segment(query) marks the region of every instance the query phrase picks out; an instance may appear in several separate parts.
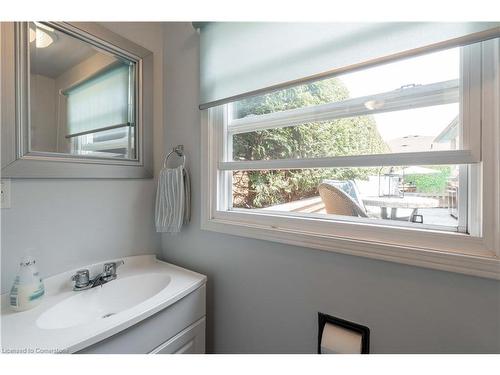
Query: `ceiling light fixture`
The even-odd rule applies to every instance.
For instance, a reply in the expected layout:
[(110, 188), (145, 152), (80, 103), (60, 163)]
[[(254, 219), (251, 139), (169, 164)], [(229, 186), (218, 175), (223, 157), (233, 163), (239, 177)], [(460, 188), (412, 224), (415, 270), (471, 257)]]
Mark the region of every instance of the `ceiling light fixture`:
[(57, 39), (54, 29), (38, 22), (34, 22), (35, 28), (36, 29), (30, 28), (29, 33), (29, 37), (30, 43), (36, 42), (35, 43), (36, 48), (45, 48), (49, 46), (54, 43)]

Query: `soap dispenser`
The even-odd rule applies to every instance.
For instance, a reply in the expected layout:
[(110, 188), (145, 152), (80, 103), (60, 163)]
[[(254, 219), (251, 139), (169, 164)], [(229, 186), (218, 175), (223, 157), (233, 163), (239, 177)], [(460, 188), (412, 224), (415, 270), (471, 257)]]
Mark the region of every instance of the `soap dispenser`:
[(34, 258), (30, 255), (26, 255), (21, 259), (19, 271), (16, 277), (10, 292), (9, 300), (11, 309), (18, 311), (28, 310), (38, 305), (41, 301), (45, 291), (43, 282), (39, 274), (35, 264), (36, 262)]

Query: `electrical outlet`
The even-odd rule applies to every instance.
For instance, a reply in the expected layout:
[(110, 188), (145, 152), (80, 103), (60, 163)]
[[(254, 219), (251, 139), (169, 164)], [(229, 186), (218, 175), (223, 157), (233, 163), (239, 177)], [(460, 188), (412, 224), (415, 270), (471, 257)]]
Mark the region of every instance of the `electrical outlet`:
[(9, 179), (2, 179), (1, 181), (0, 179), (1, 190), (0, 207), (3, 208), (10, 208), (11, 206), (11, 180)]

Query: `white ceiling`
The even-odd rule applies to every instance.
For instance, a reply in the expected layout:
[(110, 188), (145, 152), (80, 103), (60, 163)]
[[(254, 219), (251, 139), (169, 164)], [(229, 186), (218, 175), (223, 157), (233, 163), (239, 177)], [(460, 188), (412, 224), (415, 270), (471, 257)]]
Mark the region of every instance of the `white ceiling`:
[(84, 60), (97, 53), (104, 53), (82, 41), (54, 29), (55, 38), (54, 42), (46, 48), (34, 48), (34, 42), (31, 51), (31, 73), (38, 74), (55, 79), (70, 68), (78, 64)]

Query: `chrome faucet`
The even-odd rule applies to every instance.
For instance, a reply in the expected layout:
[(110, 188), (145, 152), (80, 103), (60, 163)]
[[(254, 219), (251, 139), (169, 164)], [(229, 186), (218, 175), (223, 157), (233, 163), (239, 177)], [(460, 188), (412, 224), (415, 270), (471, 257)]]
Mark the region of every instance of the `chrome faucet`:
[(100, 285), (100, 286), (117, 278), (116, 270), (119, 266), (124, 264), (124, 260), (120, 260), (120, 261), (105, 263), (103, 269), (103, 271), (94, 278), (90, 280), (89, 274), (89, 270), (85, 269), (77, 271), (76, 274), (71, 277), (71, 279), (74, 283), (73, 290), (78, 291), (89, 289)]

